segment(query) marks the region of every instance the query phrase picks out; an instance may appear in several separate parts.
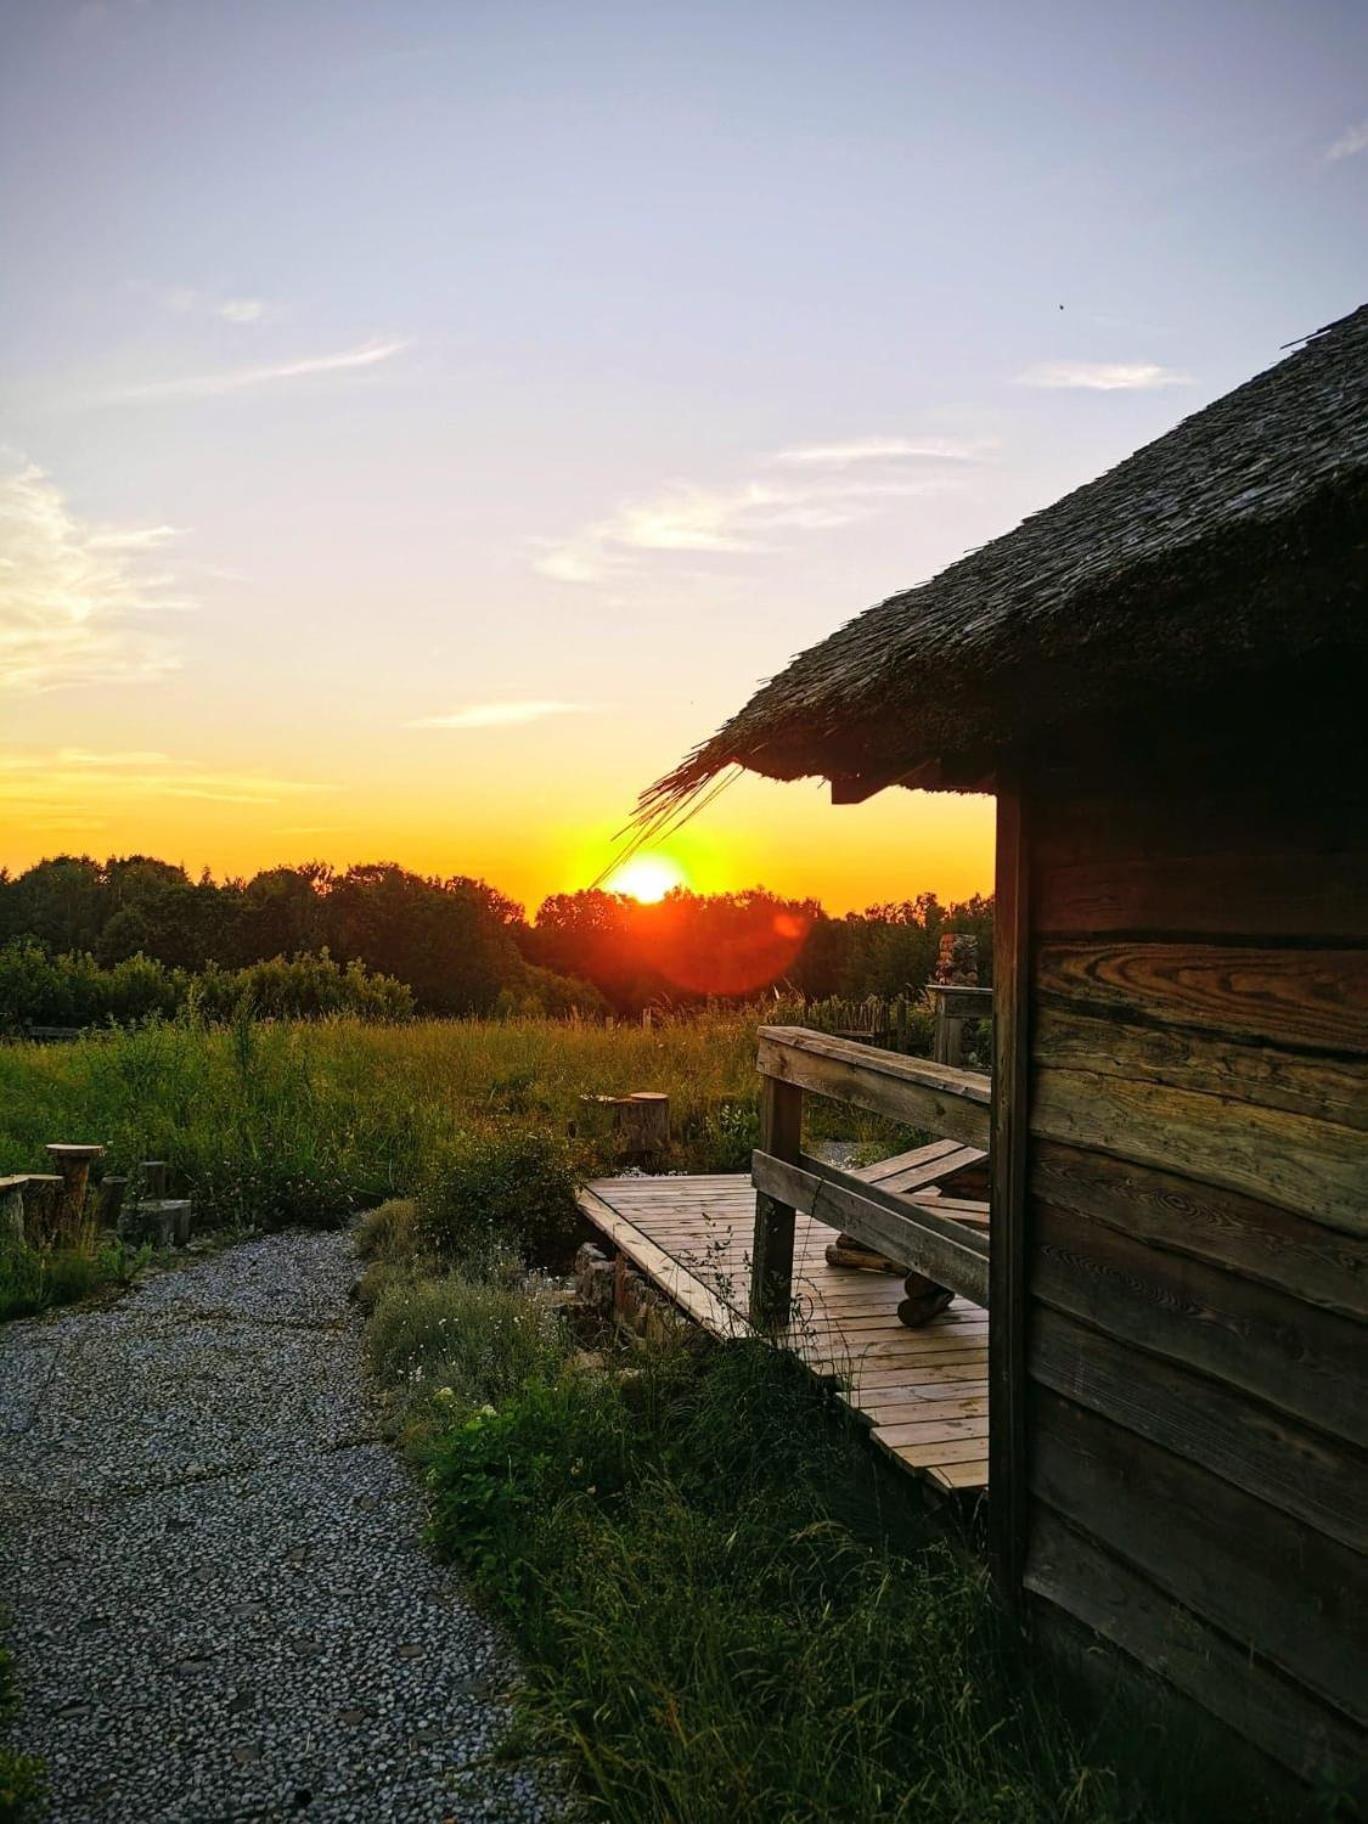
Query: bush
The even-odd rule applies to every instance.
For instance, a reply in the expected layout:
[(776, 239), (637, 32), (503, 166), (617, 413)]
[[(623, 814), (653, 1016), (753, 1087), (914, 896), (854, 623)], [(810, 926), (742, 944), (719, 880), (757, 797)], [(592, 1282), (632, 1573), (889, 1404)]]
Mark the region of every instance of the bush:
[(131, 1250), (114, 1240), (92, 1252), (75, 1249), (44, 1250), (13, 1243), (0, 1247), (0, 1321), (33, 1314), (84, 1298), (105, 1285), (127, 1284), (149, 1255), (147, 1250)]
[(410, 1418), (431, 1403), (450, 1416), (504, 1400), (522, 1386), (556, 1376), (569, 1348), (555, 1312), (547, 1301), (493, 1280), (474, 1281), (454, 1276), (419, 1278), (394, 1274), (380, 1290), (366, 1331), (369, 1365), (381, 1383), (405, 1396)]
[(417, 1215), (416, 1203), (409, 1199), (390, 1199), (360, 1216), (356, 1233), (356, 1250), (361, 1259), (377, 1261), (403, 1258), (412, 1255)]
[(545, 1133), (512, 1127), (468, 1131), (455, 1137), (436, 1169), (431, 1172), (419, 1200), (416, 1239), (448, 1263), (480, 1257), (494, 1247), (513, 1247), (527, 1264), (562, 1265), (567, 1259), (582, 1225), (575, 1201), (575, 1181), (565, 1147)]
[(88, 953), (51, 954), (34, 938), (17, 938), (0, 947), (0, 1031), (19, 1032), (32, 1024), (77, 1027), (128, 1025), (189, 1010), (202, 1020), (227, 1021), (245, 1007), (257, 1017), (309, 1019), (342, 1014), (370, 1021), (405, 1020), (413, 1014), (413, 994), (403, 983), (353, 962), (342, 968), (325, 949), (313, 954), (279, 957), (230, 971), (211, 964), (198, 975), (137, 954), (104, 968)]

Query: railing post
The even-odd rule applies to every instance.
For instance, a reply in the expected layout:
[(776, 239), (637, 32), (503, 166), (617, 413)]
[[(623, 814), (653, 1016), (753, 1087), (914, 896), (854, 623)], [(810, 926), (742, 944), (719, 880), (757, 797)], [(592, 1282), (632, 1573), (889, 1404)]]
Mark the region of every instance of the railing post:
[[(794, 1208), (764, 1193), (757, 1193), (750, 1289), (750, 1322), (759, 1329), (785, 1325), (791, 1315), (795, 1216)], [(802, 1088), (768, 1075), (762, 1077), (760, 1150), (786, 1163), (799, 1164), (801, 1157)]]

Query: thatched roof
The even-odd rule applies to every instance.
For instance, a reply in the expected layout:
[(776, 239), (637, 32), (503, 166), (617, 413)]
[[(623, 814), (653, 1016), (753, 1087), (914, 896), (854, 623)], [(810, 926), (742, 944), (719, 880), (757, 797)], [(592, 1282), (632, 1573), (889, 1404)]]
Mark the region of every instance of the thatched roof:
[(1311, 337), (1299, 351), (1193, 416), (1113, 469), (917, 587), (892, 596), (798, 656), (714, 736), (642, 797), (643, 819), (672, 814), (735, 764), (780, 779), (825, 775), (840, 795), (859, 796), (883, 784), (984, 786), (1006, 750), (1047, 747), (1063, 725), (1129, 708), (1231, 693), (1312, 660), (1364, 670), (1368, 642), (1368, 305)]

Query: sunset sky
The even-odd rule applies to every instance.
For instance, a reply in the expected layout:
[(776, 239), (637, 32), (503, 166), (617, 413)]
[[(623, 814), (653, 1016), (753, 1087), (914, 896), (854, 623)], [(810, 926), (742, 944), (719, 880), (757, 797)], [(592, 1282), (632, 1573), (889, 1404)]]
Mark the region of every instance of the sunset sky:
[[(800, 648), (1086, 480), (1368, 297), (1368, 10), (1358, 4), (978, 4), (520, 0), (0, 0), (0, 862), (16, 868), (59, 850), (154, 853), (220, 874), (316, 857), (482, 875), (528, 903), (593, 880), (640, 790)], [(671, 851), (693, 884), (816, 893), (833, 911), (931, 888), (955, 896), (991, 884), (988, 803), (891, 791), (861, 808), (831, 808), (823, 787), (744, 781), (684, 832)]]

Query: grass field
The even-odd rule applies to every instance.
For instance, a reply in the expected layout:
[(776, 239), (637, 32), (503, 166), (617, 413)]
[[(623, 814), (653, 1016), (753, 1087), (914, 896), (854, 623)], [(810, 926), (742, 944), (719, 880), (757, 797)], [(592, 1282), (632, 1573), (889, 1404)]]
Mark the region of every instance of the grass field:
[[(558, 1023), (542, 1020), (435, 1022), (380, 1026), (344, 1019), (299, 1023), (250, 1021), (214, 1029), (183, 1020), (54, 1046), (0, 1044), (0, 1173), (45, 1169), (43, 1145), (53, 1140), (102, 1142), (108, 1148), (106, 1170), (127, 1173), (145, 1158), (167, 1159), (177, 1188), (194, 1196), (203, 1220), (222, 1225), (327, 1224), (392, 1195), (411, 1193), (439, 1170), (446, 1155), (472, 1134), (527, 1132), (553, 1139), (572, 1171), (588, 1176), (615, 1165), (608, 1135), (579, 1102), (581, 1094), (657, 1090), (671, 1097), (672, 1145), (662, 1170), (746, 1170), (756, 1134), (755, 1012), (720, 1011), (657, 1022), (653, 1028)], [(900, 1136), (873, 1118), (835, 1107), (816, 1113), (835, 1133), (859, 1139)]]

